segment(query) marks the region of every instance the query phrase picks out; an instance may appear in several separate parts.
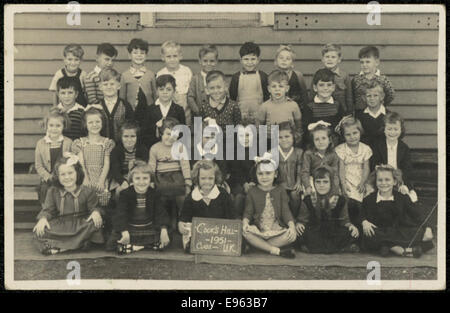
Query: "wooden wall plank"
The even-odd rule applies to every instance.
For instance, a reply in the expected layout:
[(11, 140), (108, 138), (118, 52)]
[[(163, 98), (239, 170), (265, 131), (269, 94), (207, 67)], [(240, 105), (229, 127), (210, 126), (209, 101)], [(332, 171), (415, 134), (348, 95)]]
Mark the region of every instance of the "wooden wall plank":
[[(296, 31), (274, 31), (271, 27), (243, 28), (236, 37), (236, 28), (222, 28), (218, 29), (200, 28), (194, 30), (187, 28), (183, 29), (177, 28), (145, 28), (140, 31), (133, 31), (115, 30), (115, 36), (111, 36), (111, 32), (107, 30), (82, 30), (75, 32), (68, 30), (49, 30), (17, 29), (14, 34), (15, 44), (33, 44), (38, 42), (42, 44), (67, 44), (73, 42), (77, 42), (85, 44), (98, 44), (98, 38), (107, 38), (110, 43), (115, 44), (126, 43), (136, 37), (144, 38), (152, 43), (160, 44), (164, 41), (171, 39), (183, 44), (213, 44), (217, 43), (226, 44), (236, 44), (257, 39), (257, 43), (278, 44), (282, 43), (301, 44), (322, 44), (335, 41), (338, 37), (341, 44), (376, 45), (438, 45), (438, 30), (374, 30), (369, 33), (365, 30), (353, 30), (349, 36), (349, 30), (318, 30)], [(217, 42), (211, 42), (211, 33), (217, 38)]]
[[(382, 61), (391, 60), (438, 60), (438, 51), (437, 47), (409, 45), (411, 46), (380, 46), (379, 48)], [(28, 45), (20, 44), (15, 46), (15, 60), (62, 60), (63, 54), (64, 44), (43, 45), (38, 43)], [(297, 44), (292, 46), (298, 60), (317, 60), (321, 58), (321, 54), (322, 44), (310, 45)], [(228, 45), (218, 44), (219, 60), (236, 60), (239, 56), (238, 51), (241, 44)], [(358, 52), (364, 46), (360, 45), (351, 45), (347, 46), (342, 46), (343, 63), (351, 60), (358, 60)], [(197, 60), (199, 50), (202, 45), (192, 43), (182, 46), (184, 60)], [(278, 48), (278, 44), (266, 44), (261, 46), (261, 57), (264, 61), (273, 59)], [(83, 44), (84, 56), (84, 60), (95, 60), (97, 44)], [(158, 60), (160, 57), (160, 44), (151, 44), (149, 48), (148, 60)], [(123, 42), (115, 46), (119, 53), (119, 59), (127, 59), (127, 42)]]

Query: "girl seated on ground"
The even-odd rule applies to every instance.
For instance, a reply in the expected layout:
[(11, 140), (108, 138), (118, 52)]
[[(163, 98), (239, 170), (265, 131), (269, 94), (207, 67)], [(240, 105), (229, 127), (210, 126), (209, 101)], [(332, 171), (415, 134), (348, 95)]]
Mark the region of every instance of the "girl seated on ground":
[(53, 175), (53, 186), (48, 190), (43, 207), (37, 218), (38, 221), (33, 230), (38, 247), (41, 253), (46, 255), (56, 254), (61, 252), (83, 248), (87, 248), (91, 242), (99, 244), (104, 242), (103, 234), (100, 230), (102, 223), (101, 213), (97, 198), (96, 191), (82, 184), (84, 179), (84, 174), (81, 165), (77, 156), (66, 152), (64, 156), (58, 159), (55, 165)]
[(117, 250), (118, 254), (126, 254), (146, 248), (150, 248), (154, 250), (162, 250), (168, 245), (170, 241), (168, 233), (169, 217), (167, 211), (162, 206), (158, 196), (155, 191), (150, 185), (151, 181), (151, 168), (143, 161), (137, 160), (136, 165), (130, 172), (131, 186), (120, 193), (119, 200), (113, 218), (113, 233), (110, 239), (117, 243)]
[(190, 248), (191, 228), (193, 217), (233, 219), (233, 205), (231, 197), (225, 189), (220, 186), (222, 182), (222, 176), (221, 171), (216, 163), (211, 160), (201, 160), (194, 164), (192, 172), (193, 182), (195, 186), (193, 190), (186, 198), (180, 214), (180, 220), (178, 224), (178, 228), (183, 237), (183, 248), (188, 252)]
[(432, 232), (422, 210), (410, 200), (409, 196), (397, 192), (393, 187), (402, 185), (401, 171), (389, 165), (378, 165), (372, 174), (371, 180), (375, 180), (376, 191), (368, 196), (363, 200), (361, 220), (364, 235), (362, 239), (363, 246), (366, 250), (379, 252), (381, 256), (386, 256), (391, 252), (397, 255), (419, 257), (425, 252), (433, 248), (432, 238), (433, 238)]
[(332, 189), (333, 175), (334, 171), (326, 167), (319, 167), (313, 173), (313, 180), (315, 192), (305, 197), (297, 219), (296, 229), (299, 236), (298, 242), (303, 252), (320, 253), (353, 252), (358, 252), (359, 248), (355, 242), (359, 235), (358, 229), (350, 222), (348, 214), (347, 201), (345, 197), (337, 195)]
[(296, 240), (296, 233), (294, 221), (289, 206), (289, 198), (283, 186), (279, 184), (276, 179), (278, 175), (277, 164), (270, 153), (266, 152), (261, 158), (255, 158), (256, 163), (252, 172), (252, 175), (256, 176), (257, 185), (251, 188), (248, 193), (246, 199), (246, 205), (243, 220), (243, 236), (250, 245), (274, 255), (277, 255), (288, 258), (295, 258), (295, 254), (293, 250), (285, 247)]

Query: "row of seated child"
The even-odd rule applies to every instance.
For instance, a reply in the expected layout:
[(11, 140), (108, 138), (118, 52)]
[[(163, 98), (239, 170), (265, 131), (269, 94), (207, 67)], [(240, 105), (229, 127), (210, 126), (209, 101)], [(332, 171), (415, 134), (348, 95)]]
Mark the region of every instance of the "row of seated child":
[[(409, 149), (399, 138), (404, 134), (403, 119), (394, 113), (387, 112), (384, 106), (393, 100), (393, 90), (385, 76), (380, 75), (377, 69), (379, 56), (376, 47), (365, 47), (360, 52), (362, 72), (348, 85), (349, 78), (337, 67), (341, 58), (339, 46), (329, 44), (324, 48), (322, 60), (326, 68), (317, 72), (313, 78), (313, 89), (316, 94), (311, 103), (301, 73), (293, 70), (293, 50), (286, 45), (279, 48), (275, 62), (277, 69), (268, 76), (256, 69), (260, 59), (260, 49), (255, 43), (245, 43), (240, 50), (242, 70), (231, 78), (230, 89), (226, 88), (225, 75), (214, 69), (218, 59), (217, 48), (209, 46), (201, 49), (199, 54), (202, 71), (194, 80), (187, 67), (180, 65), (181, 53), (180, 46), (170, 41), (162, 44), (162, 58), (167, 66), (156, 77), (144, 65), (149, 46), (143, 40), (132, 40), (128, 48), (132, 64), (129, 70), (121, 75), (111, 67), (117, 52), (110, 44), (99, 45), (97, 53), (97, 67), (93, 72), (83, 75), (78, 68), (82, 55), (77, 47), (65, 53), (65, 66), (56, 82), (57, 97), (59, 112), (53, 111), (46, 122), (47, 135), (36, 146), (36, 168), (42, 180), (39, 193), (43, 208), (35, 230), (41, 241), (49, 225), (47, 217), (60, 213), (66, 197), (78, 199), (77, 193), (83, 188), (66, 189), (61, 181), (58, 192), (47, 193), (51, 182), (61, 180), (56, 167), (62, 154), (70, 150), (77, 155), (65, 159), (79, 162), (84, 176), (82, 183), (90, 190), (94, 189), (99, 204), (91, 208), (94, 226), (98, 226), (102, 213), (110, 240), (125, 224), (143, 227), (135, 230), (135, 234), (153, 234), (154, 247), (163, 248), (168, 242), (167, 227), (162, 227), (161, 236), (155, 236), (154, 228), (167, 222), (151, 221), (146, 209), (158, 197), (163, 198), (157, 202), (169, 216), (169, 231), (176, 229), (178, 218), (180, 231), (185, 235), (189, 218), (182, 220), (184, 206), (189, 199), (198, 202), (201, 197), (218, 195), (217, 188), (206, 193), (192, 182), (191, 165), (182, 147), (178, 153), (185, 155), (183, 160), (174, 160), (173, 149), (179, 138), (173, 131), (177, 125), (191, 125), (194, 117), (199, 116), (211, 127), (224, 130), (228, 125), (235, 126), (243, 124), (243, 138), (238, 136), (246, 151), (246, 161), (222, 161), (216, 152), (229, 138), (210, 146), (205, 153), (205, 145), (213, 136), (203, 133), (204, 141), (192, 146), (203, 157), (217, 160), (223, 178), (219, 184), (227, 194), (231, 193), (233, 216), (239, 218), (244, 216), (244, 234), (249, 234), (249, 224), (259, 224), (258, 213), (250, 213), (250, 190), (264, 190), (257, 175), (249, 176), (249, 169), (256, 171), (257, 166), (249, 156), (249, 151), (261, 134), (244, 130), (253, 125), (278, 125), (279, 131), (276, 136), (279, 142), (279, 172), (283, 179), (282, 190), (287, 191), (287, 198), (280, 190), (283, 212), (287, 212), (284, 200), (288, 199), (288, 207), (291, 217), (300, 214), (305, 197), (316, 195), (315, 185), (310, 178), (316, 169), (325, 165), (330, 167), (333, 193), (345, 196), (352, 225), (361, 226), (362, 200), (368, 192), (366, 185), (369, 169), (380, 163), (388, 163), (403, 170), (405, 178), (410, 172)], [(271, 246), (270, 253), (292, 257), (292, 251), (277, 248), (293, 241), (303, 228), (299, 226), (295, 232), (289, 216), (285, 214), (282, 222), (278, 213), (274, 216), (278, 222), (290, 228), (277, 239), (266, 238), (266, 224), (258, 236)], [(131, 168), (138, 167), (136, 159), (148, 160), (150, 171), (149, 184), (154, 184), (156, 191), (147, 203), (134, 185), (134, 174), (130, 179), (126, 174)], [(134, 199), (132, 190), (141, 197), (134, 207), (121, 208), (144, 223), (137, 225), (116, 217), (127, 195)], [(46, 239), (43, 251), (52, 253), (70, 248), (53, 244)], [(399, 191), (415, 200), (415, 194), (408, 187), (409, 180), (406, 184), (400, 184)], [(266, 250), (255, 237), (244, 235), (251, 244)], [(373, 144), (384, 128), (387, 137), (377, 145)], [(80, 95), (85, 95), (89, 104), (85, 109), (78, 101)], [(339, 104), (342, 90), (351, 101)], [(122, 233), (119, 243), (127, 243), (129, 235)], [(79, 212), (79, 201), (73, 200), (74, 211)], [(258, 208), (261, 212), (261, 198), (256, 195)], [(430, 240), (430, 231), (427, 227), (425, 239)], [(349, 116), (341, 117), (348, 112), (359, 119)], [(338, 57), (330, 61), (330, 54)], [(60, 191), (60, 200), (54, 197)], [(352, 226), (351, 234), (357, 234)]]

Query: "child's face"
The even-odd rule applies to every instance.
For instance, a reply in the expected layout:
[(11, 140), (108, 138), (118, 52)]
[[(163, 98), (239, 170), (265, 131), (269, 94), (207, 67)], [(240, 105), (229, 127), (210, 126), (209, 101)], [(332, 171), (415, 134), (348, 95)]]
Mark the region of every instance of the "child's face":
[(372, 56), (368, 57), (364, 57), (360, 59), (360, 63), (361, 69), (364, 74), (373, 74), (376, 72), (379, 65), (379, 60)]
[(81, 60), (80, 59), (80, 58), (76, 56), (71, 53), (67, 53), (64, 59), (65, 68), (66, 68), (68, 72), (73, 73), (77, 71), (80, 65)]
[(279, 53), (275, 61), (275, 64), (279, 69), (284, 70), (288, 70), (293, 68), (293, 59), (292, 54), (288, 51), (284, 50)]
[(326, 82), (320, 80), (316, 83), (318, 84), (313, 85), (313, 89), (322, 100), (328, 100), (332, 95), (335, 90), (335, 86), (334, 82), (330, 81)]
[(327, 51), (322, 57), (322, 62), (326, 68), (331, 70), (335, 70), (341, 61), (341, 57), (339, 55), (337, 51)]
[(90, 114), (86, 116), (86, 123), (87, 129), (89, 134), (99, 134), (102, 128), (102, 120), (100, 116), (96, 114)]
[(294, 142), (294, 139), (292, 134), (290, 130), (283, 130), (279, 131), (279, 143), (280, 147), (284, 150), (288, 150), (289, 149), (293, 146)]
[(75, 104), (78, 93), (74, 88), (65, 88), (67, 89), (60, 88), (58, 92), (58, 97), (64, 107), (68, 108), (73, 106)]
[(358, 125), (351, 125), (353, 126), (345, 127), (344, 132), (344, 136), (346, 143), (350, 146), (355, 146), (359, 144), (360, 138), (360, 131), (357, 126)]
[(129, 55), (130, 58), (133, 65), (140, 66), (144, 64), (146, 60), (147, 53), (145, 50), (137, 49), (139, 48), (134, 48)]
[(102, 53), (102, 54), (97, 55), (97, 60), (96, 58), (97, 64), (101, 69), (110, 68), (113, 66), (114, 58)]
[(107, 81), (101, 81), (99, 85), (99, 89), (102, 91), (104, 96), (107, 97), (113, 97), (117, 96), (118, 92), (120, 88), (120, 82), (119, 82), (115, 79), (113, 78)]
[(246, 71), (254, 71), (259, 63), (260, 62), (260, 58), (254, 54), (249, 54), (241, 57), (240, 61), (245, 72)]
[(209, 52), (205, 54), (200, 58), (199, 63), (203, 72), (207, 73), (215, 69), (217, 65), (218, 61), (216, 54), (212, 52)]
[(137, 141), (136, 129), (124, 129), (123, 132), (122, 137), (122, 141), (123, 145), (126, 149), (130, 151), (130, 150), (134, 149), (135, 146)]
[(314, 181), (314, 185), (316, 190), (318, 194), (323, 195), (324, 195), (328, 194), (331, 189), (331, 184), (330, 179), (328, 175), (324, 176), (326, 177), (320, 178), (316, 178)]
[(73, 188), (76, 185), (77, 175), (76, 171), (73, 165), (61, 164), (58, 169), (58, 179), (61, 184), (65, 189), (69, 189)]
[(168, 83), (164, 86), (157, 87), (158, 95), (160, 101), (164, 103), (167, 103), (172, 101), (174, 93), (175, 93), (175, 88), (169, 83)]
[(162, 55), (162, 61), (166, 63), (165, 64), (168, 70), (177, 70), (182, 59), (182, 55), (180, 50), (174, 47), (169, 47), (165, 49), (163, 54)]
[(145, 193), (150, 185), (151, 180), (150, 178), (150, 174), (137, 171), (133, 175), (132, 179), (135, 190), (139, 193)]
[(275, 179), (276, 177), (276, 172), (272, 164), (267, 163), (263, 163), (257, 166), (256, 175), (258, 182), (258, 184), (263, 187), (272, 187)]
[(51, 138), (57, 138), (62, 134), (64, 127), (63, 121), (59, 118), (49, 118), (47, 122), (47, 132)]
[(398, 140), (401, 134), (401, 122), (399, 121), (394, 122), (396, 123), (386, 123), (385, 128), (385, 134), (387, 139), (392, 140)]
[(283, 81), (279, 82), (271, 81), (268, 86), (268, 90), (270, 93), (273, 100), (284, 100), (289, 89), (289, 86), (287, 81)]
[(393, 188), (396, 183), (396, 182), (391, 171), (379, 171), (376, 175), (376, 185), (378, 190), (383, 193), (388, 193), (388, 194), (392, 193)]
[(205, 149), (206, 145), (208, 145), (208, 148), (212, 148), (212, 146), (216, 143), (215, 138), (215, 131), (211, 129), (208, 129), (208, 127), (204, 129), (202, 139), (202, 145)]
[(380, 93), (378, 89), (374, 88), (375, 89), (367, 89), (366, 92), (366, 100), (367, 106), (371, 109), (378, 109), (381, 105), (383, 100)]
[(325, 130), (318, 130), (314, 132), (313, 133), (313, 139), (314, 145), (318, 151), (326, 151), (330, 143), (330, 138), (329, 140), (328, 132)]
[(166, 127), (161, 137), (161, 140), (164, 145), (168, 146), (172, 146), (176, 141), (178, 137), (179, 136), (172, 136), (172, 129)]
[(202, 191), (206, 192), (208, 192), (214, 187), (215, 181), (215, 172), (214, 168), (208, 169), (204, 169), (200, 168), (199, 171), (199, 178), (198, 176), (199, 182), (199, 187)]
[(213, 80), (207, 83), (207, 86), (206, 90), (208, 95), (215, 101), (221, 101), (225, 98), (226, 94), (226, 86), (225, 82), (222, 77)]

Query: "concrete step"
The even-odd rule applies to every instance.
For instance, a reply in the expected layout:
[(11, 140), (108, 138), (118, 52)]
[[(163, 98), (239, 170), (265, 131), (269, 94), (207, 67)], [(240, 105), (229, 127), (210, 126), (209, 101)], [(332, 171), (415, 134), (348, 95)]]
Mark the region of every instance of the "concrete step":
[(36, 190), (36, 186), (20, 186), (16, 187), (15, 185), (14, 190), (14, 199), (15, 201), (26, 200), (26, 201), (31, 200), (38, 200), (38, 195)]
[(32, 222), (25, 222), (23, 223), (14, 223), (14, 229), (17, 230), (30, 230), (30, 231), (34, 228), (35, 224), (35, 222), (31, 223)]

